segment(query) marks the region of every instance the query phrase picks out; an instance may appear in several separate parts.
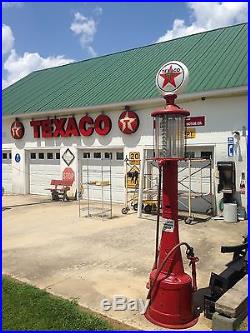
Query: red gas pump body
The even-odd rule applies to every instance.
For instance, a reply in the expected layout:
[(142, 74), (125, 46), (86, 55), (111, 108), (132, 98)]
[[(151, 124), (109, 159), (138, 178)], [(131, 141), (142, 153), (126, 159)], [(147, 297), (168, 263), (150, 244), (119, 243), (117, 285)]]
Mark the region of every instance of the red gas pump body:
[[(157, 260), (150, 275), (149, 284), (149, 305), (145, 314), (145, 317), (154, 324), (168, 328), (174, 328), (178, 329), (187, 328), (195, 325), (198, 320), (198, 314), (195, 313), (193, 306), (193, 294), (196, 288), (195, 269), (195, 262), (199, 259), (193, 256), (189, 257), (193, 272), (193, 280), (188, 274), (184, 272), (182, 257), (180, 249), (180, 245), (184, 244), (179, 242), (178, 213), (178, 158), (157, 158), (163, 178), (162, 201), (162, 214), (163, 230)], [(174, 99), (168, 98), (169, 104), (161, 111), (165, 113), (169, 111), (177, 114), (180, 112), (189, 114), (189, 112), (180, 108), (174, 104)]]

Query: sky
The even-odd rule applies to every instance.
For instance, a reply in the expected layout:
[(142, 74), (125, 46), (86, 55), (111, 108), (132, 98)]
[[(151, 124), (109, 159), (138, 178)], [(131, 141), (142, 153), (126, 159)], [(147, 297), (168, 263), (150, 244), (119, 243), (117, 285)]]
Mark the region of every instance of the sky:
[(2, 2), (2, 87), (5, 88), (33, 71), (99, 56), (155, 43), (162, 42), (183, 36), (234, 24), (247, 22), (248, 12), (247, 2), (116, 2)]

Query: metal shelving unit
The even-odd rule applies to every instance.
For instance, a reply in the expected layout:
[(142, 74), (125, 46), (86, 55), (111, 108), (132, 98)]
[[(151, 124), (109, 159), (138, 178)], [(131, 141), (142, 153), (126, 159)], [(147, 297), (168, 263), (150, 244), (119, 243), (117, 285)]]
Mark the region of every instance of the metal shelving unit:
[[(101, 159), (101, 164), (100, 169), (90, 170), (88, 161), (90, 160), (86, 159), (86, 165), (82, 172), (86, 174), (86, 182), (82, 182), (78, 185), (80, 190), (79, 192), (78, 199), (79, 217), (94, 217), (104, 219), (112, 219), (112, 178), (111, 159)], [(94, 191), (101, 191), (100, 200), (94, 198), (91, 194)]]

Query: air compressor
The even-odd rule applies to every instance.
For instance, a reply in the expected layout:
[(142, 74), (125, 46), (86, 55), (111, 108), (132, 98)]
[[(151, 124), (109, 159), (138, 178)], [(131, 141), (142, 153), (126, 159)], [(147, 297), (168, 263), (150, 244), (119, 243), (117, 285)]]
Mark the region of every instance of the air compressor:
[[(154, 128), (154, 158), (158, 164), (159, 172), (157, 225), (156, 232), (156, 240), (155, 261), (147, 285), (149, 290), (147, 297), (149, 301), (145, 316), (150, 322), (163, 327), (180, 329), (190, 327), (196, 324), (198, 320), (199, 314), (194, 308), (193, 303), (193, 296), (197, 288), (196, 279), (196, 263), (198, 259), (194, 254), (193, 248), (185, 242), (179, 242), (178, 211), (178, 161), (185, 158), (185, 122), (186, 118), (190, 113), (175, 104), (176, 92), (184, 88), (188, 79), (188, 69), (182, 62), (173, 61), (165, 64), (161, 67), (156, 76), (156, 86), (161, 92), (166, 102), (166, 106), (152, 113)], [(184, 270), (182, 256), (180, 248), (186, 246), (186, 255), (192, 270), (192, 277), (187, 274)], [(162, 227), (161, 241), (159, 247), (159, 229), (160, 223)]]

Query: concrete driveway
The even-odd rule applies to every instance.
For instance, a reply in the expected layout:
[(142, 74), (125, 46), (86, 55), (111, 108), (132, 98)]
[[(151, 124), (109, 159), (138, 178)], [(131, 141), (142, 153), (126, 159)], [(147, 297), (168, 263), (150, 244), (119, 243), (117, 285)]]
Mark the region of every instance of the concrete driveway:
[[(69, 202), (51, 202), (47, 198), (36, 196), (3, 196), (3, 206), (11, 208), (3, 210), (3, 273), (11, 275), (21, 280), (66, 298), (76, 298), (81, 305), (143, 330), (159, 330), (160, 328), (146, 321), (142, 315), (134, 311), (115, 311), (103, 312), (100, 307), (100, 301), (105, 298), (112, 299), (114, 295), (123, 295), (130, 299), (140, 298), (145, 300), (147, 293), (145, 286), (154, 260), (155, 232), (155, 221), (151, 219), (138, 219), (135, 214), (120, 215), (120, 206), (114, 207), (114, 213), (117, 217), (111, 220), (104, 220), (78, 217), (78, 203), (73, 201)], [(218, 273), (224, 269), (224, 265), (231, 259), (231, 255), (225, 254), (220, 254), (220, 245), (225, 244), (236, 244), (242, 241), (242, 237), (247, 231), (247, 221), (231, 224), (212, 220), (194, 225), (187, 225), (180, 220), (180, 237), (194, 247), (195, 253), (200, 259), (197, 269), (198, 287), (203, 288), (207, 287), (212, 270)], [(211, 328), (211, 322), (201, 315), (198, 324), (191, 329), (200, 330), (207, 330)], [(190, 268), (186, 264), (186, 272), (190, 272)]]

